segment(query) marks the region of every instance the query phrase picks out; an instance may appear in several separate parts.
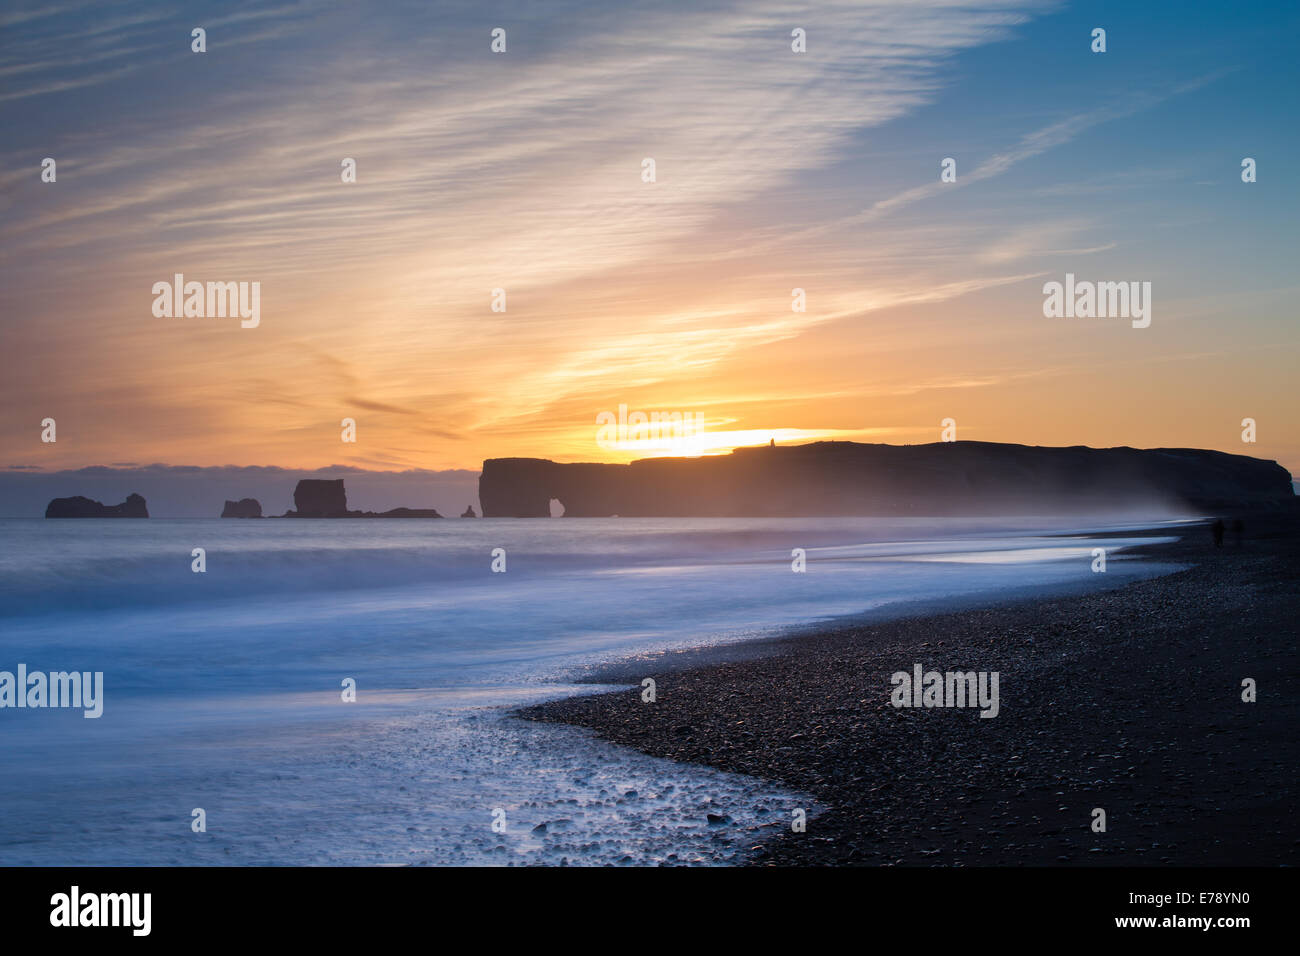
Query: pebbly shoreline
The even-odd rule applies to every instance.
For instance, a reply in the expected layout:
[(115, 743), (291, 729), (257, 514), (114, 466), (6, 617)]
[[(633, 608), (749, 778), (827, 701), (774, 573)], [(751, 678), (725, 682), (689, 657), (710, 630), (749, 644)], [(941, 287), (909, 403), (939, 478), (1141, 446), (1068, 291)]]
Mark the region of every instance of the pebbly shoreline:
[[(1300, 835), (1294, 819), (1300, 762), (1297, 639), (1300, 628), (1300, 513), (1247, 517), (1243, 540), (1214, 548), (1206, 527), (1190, 527), (1178, 543), (1143, 547), (1145, 556), (1189, 565), (1187, 570), (1088, 595), (1036, 600), (798, 634), (730, 658), (680, 668), (642, 660), (624, 670), (657, 680), (655, 704), (642, 703), (640, 688), (548, 702), (516, 712), (520, 718), (585, 726), (604, 739), (658, 756), (773, 780), (810, 795), (827, 810), (809, 819), (804, 833), (776, 823), (755, 836), (753, 858), (759, 865), (1286, 865), (1300, 861)], [(979, 708), (894, 708), (890, 675), (918, 664), (927, 670), (996, 671), (1000, 675), (998, 716), (982, 719)], [(1242, 679), (1255, 679), (1258, 701), (1242, 702)], [(1094, 807), (1106, 812), (1106, 832), (1093, 832)]]

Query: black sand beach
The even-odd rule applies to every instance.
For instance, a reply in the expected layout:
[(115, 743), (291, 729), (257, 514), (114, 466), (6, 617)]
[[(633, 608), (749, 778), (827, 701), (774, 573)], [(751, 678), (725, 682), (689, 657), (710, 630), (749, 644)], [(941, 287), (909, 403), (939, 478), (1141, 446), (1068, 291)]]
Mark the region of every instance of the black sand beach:
[[(658, 756), (766, 778), (811, 795), (825, 810), (797, 834), (783, 821), (755, 834), (754, 862), (771, 865), (1285, 865), (1300, 861), (1295, 815), (1299, 758), (1296, 637), (1300, 629), (1300, 514), (1247, 516), (1241, 542), (1229, 532), (1222, 548), (1213, 547), (1209, 527), (1191, 527), (1179, 543), (1142, 548), (1152, 558), (1190, 564), (1189, 570), (1085, 596), (1027, 601), (800, 635), (752, 649), (750, 656), (680, 669), (641, 660), (624, 672), (657, 679), (657, 702), (642, 703), (639, 688), (547, 703), (518, 712), (524, 718), (586, 726), (605, 739)], [(989, 720), (976, 709), (892, 707), (890, 675), (918, 664), (937, 671), (998, 671), (1000, 712)], [(1258, 701), (1242, 702), (1243, 678), (1256, 680)], [(1092, 832), (1093, 809), (1106, 812), (1106, 832)]]

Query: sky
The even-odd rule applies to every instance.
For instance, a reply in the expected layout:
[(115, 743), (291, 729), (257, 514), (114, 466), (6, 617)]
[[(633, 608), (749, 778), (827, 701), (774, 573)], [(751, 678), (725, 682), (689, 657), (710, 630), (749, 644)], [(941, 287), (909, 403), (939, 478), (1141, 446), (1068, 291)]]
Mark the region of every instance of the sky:
[[(0, 470), (41, 472), (149, 465), (476, 471), (489, 456), (603, 462), (828, 438), (897, 443), (935, 442), (950, 418), (960, 439), (1058, 445), (1215, 448), (1300, 466), (1295, 373), (1300, 345), (1296, 316), (1298, 9), (1295, 4), (954, 2), (738, 3), (114, 3), (17, 1), (0, 10)], [(1151, 283), (1151, 319), (1045, 317), (1043, 284), (1077, 280)], [(260, 283), (259, 324), (246, 329), (237, 317), (155, 315), (153, 285), (185, 280)], [(602, 439), (599, 416), (620, 411), (687, 415), (700, 429), (650, 440)], [(193, 28), (205, 29), (206, 52), (191, 51)], [(1242, 182), (1243, 158), (1255, 159), (1257, 181)], [(943, 159), (955, 159), (956, 182), (941, 182)], [(792, 51), (793, 29), (806, 31), (806, 53)], [(493, 29), (505, 29), (505, 52), (491, 50)], [(1096, 27), (1106, 30), (1106, 52), (1092, 52)], [(44, 158), (56, 160), (55, 182), (42, 181)], [(1244, 418), (1255, 420), (1256, 442), (1242, 441)], [(44, 419), (56, 420), (56, 441), (42, 441)], [(346, 158), (356, 160), (356, 182), (342, 181)]]

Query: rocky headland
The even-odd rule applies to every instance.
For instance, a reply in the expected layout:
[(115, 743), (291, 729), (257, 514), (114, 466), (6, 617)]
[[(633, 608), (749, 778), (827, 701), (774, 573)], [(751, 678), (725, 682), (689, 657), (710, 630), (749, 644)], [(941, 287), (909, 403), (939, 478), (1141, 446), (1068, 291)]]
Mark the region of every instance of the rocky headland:
[(1058, 447), (962, 441), (900, 446), (838, 442), (739, 448), (729, 454), (694, 458), (651, 458), (626, 464), (562, 463), (528, 457), (485, 460), (478, 489), (484, 517), (548, 517), (551, 498), (560, 500), (568, 517), (673, 517), (891, 515), (914, 516), (1114, 513), (1121, 509), (1203, 511), (1284, 506), (1295, 498), (1289, 473), (1275, 462), (1210, 450)]

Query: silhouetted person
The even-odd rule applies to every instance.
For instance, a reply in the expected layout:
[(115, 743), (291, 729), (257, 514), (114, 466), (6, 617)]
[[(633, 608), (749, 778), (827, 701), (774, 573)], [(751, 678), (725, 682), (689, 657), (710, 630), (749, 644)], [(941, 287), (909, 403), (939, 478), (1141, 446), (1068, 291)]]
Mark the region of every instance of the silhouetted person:
[(1232, 521), (1230, 530), (1233, 536), (1234, 545), (1240, 546), (1243, 537), (1244, 529), (1244, 522), (1239, 518)]
[(1221, 547), (1224, 538), (1225, 526), (1221, 519), (1217, 518), (1211, 527), (1214, 540), (1214, 544), (1216, 548)]

